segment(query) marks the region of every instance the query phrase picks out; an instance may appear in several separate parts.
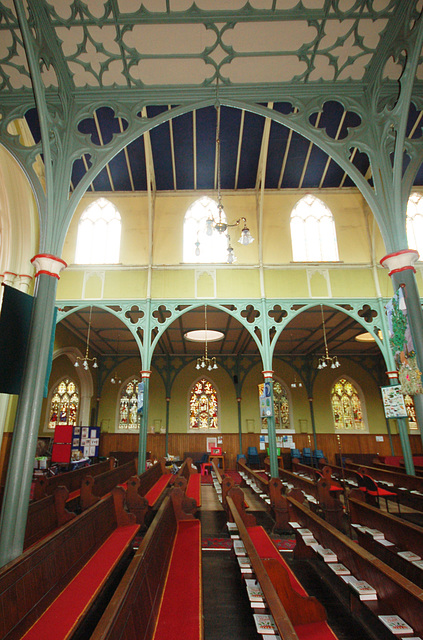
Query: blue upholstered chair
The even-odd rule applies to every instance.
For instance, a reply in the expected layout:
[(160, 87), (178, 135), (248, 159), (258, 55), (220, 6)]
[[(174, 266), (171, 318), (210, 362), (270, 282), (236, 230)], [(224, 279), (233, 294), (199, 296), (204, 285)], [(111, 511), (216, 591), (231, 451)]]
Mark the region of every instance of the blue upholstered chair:
[(256, 447), (248, 447), (247, 454), (247, 465), (250, 467), (255, 466), (259, 468), (260, 466), (260, 460), (257, 449)]
[(310, 466), (312, 465), (312, 453), (311, 448), (305, 446), (302, 450), (302, 463)]
[(302, 456), (301, 453), (299, 449), (294, 448), (290, 450), (291, 456), (291, 460), (294, 458), (298, 459), (301, 464), (302, 460)]
[(322, 460), (327, 463), (327, 459), (324, 455), (322, 450), (314, 450), (313, 453), (313, 466), (317, 467), (317, 469), (320, 465), (320, 461)]

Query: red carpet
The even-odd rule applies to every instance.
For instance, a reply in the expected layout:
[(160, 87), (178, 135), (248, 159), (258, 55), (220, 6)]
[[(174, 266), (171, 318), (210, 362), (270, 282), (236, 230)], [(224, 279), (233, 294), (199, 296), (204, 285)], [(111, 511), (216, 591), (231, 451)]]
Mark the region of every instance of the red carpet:
[(179, 521), (177, 533), (174, 544), (157, 623), (154, 635), (154, 640), (178, 640), (182, 637), (186, 640), (198, 640), (202, 637), (201, 633), (202, 623), (201, 550), (200, 542), (201, 538), (201, 526), (198, 520)]
[(68, 637), (105, 582), (110, 573), (121, 557), (132, 539), (139, 528), (139, 525), (130, 525), (117, 528), (109, 537), (59, 596), (53, 602), (45, 612), (21, 639), (24, 640), (60, 640)]

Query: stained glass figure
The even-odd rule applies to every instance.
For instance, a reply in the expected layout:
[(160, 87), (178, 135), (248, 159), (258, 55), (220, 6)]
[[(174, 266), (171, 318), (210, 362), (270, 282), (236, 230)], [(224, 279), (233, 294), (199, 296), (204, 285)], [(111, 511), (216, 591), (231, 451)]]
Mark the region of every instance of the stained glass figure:
[(79, 393), (74, 382), (67, 378), (59, 383), (52, 395), (48, 428), (53, 430), (58, 425), (76, 425), (79, 403)]
[(190, 410), (189, 425), (189, 429), (197, 431), (214, 430), (218, 430), (218, 400), (216, 390), (211, 382), (204, 378), (202, 378), (195, 383), (191, 391), (189, 405)]
[(122, 430), (134, 431), (139, 429), (137, 409), (138, 397), (138, 389), (139, 379), (133, 378), (123, 387), (119, 403), (119, 423), (118, 428)]
[(335, 426), (335, 430), (343, 430), (352, 431), (356, 430), (361, 431), (365, 429), (365, 425), (363, 420), (361, 402), (357, 390), (353, 384), (348, 380), (341, 378), (333, 385), (331, 392), (331, 403)]
[(409, 430), (417, 430), (418, 428), (417, 418), (416, 413), (414, 401), (412, 396), (406, 394), (404, 397), (405, 404), (409, 421)]

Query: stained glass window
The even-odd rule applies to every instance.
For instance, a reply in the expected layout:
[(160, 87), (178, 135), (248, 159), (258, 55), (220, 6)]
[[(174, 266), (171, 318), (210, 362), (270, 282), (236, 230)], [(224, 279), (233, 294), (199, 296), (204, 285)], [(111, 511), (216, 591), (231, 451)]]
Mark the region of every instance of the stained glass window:
[(134, 378), (124, 385), (121, 394), (119, 405), (119, 421), (118, 428), (124, 430), (135, 430), (139, 429), (138, 415), (137, 411), (138, 405), (138, 390), (139, 378)]
[[(275, 429), (290, 429), (290, 418), (289, 403), (288, 390), (283, 384), (276, 380), (273, 385), (274, 407), (275, 425)], [(259, 390), (259, 396), (263, 395), (264, 382), (258, 386)], [(267, 420), (264, 416), (262, 419), (262, 428), (267, 429)]]
[(353, 384), (348, 380), (341, 378), (333, 385), (331, 392), (331, 401), (335, 427), (335, 430), (345, 430), (352, 431), (357, 430), (361, 431), (366, 429), (363, 419), (361, 403), (357, 390)]
[(421, 260), (423, 260), (423, 195), (414, 192), (409, 198), (407, 208), (407, 215), (406, 219), (407, 231), (407, 237), (409, 248), (418, 251)]
[(308, 194), (299, 201), (294, 208), (291, 214), (291, 237), (294, 261), (306, 261), (310, 262), (333, 261), (339, 261), (335, 225), (333, 216), (329, 208), (319, 199), (310, 194)]
[(74, 382), (68, 378), (59, 383), (59, 384), (54, 391), (51, 399), (50, 414), (48, 428), (54, 430), (57, 425), (76, 425), (79, 403), (79, 393)]
[[(211, 219), (218, 220), (218, 210), (217, 203), (209, 197), (204, 196), (192, 204), (185, 214), (184, 225), (183, 252), (183, 260), (187, 263), (219, 263), (227, 261), (227, 255), (228, 239), (225, 233), (221, 234), (215, 231), (210, 235), (207, 234), (206, 220)], [(226, 222), (226, 216), (222, 210), (222, 222)]]
[(416, 413), (414, 401), (412, 396), (406, 394), (404, 397), (405, 404), (409, 421), (409, 430), (417, 430), (418, 428), (417, 418)]
[(218, 403), (217, 392), (213, 385), (209, 380), (202, 378), (195, 383), (191, 391), (189, 403), (189, 430), (218, 430)]
[(101, 197), (86, 208), (79, 221), (75, 261), (78, 264), (115, 264), (119, 262), (120, 243), (121, 231), (121, 217), (115, 206), (105, 198)]

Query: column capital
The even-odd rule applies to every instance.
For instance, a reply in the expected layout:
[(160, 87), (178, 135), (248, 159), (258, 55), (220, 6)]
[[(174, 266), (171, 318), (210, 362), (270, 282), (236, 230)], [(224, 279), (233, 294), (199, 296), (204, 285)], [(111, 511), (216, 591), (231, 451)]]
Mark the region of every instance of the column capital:
[(263, 371), (263, 376), (265, 380), (268, 379), (272, 379), (273, 377), (274, 371), (272, 370), (266, 370), (268, 371)]
[(151, 371), (150, 371), (145, 370), (140, 372), (142, 378), (145, 379), (146, 377), (146, 379), (150, 378), (151, 374)]
[(60, 279), (59, 275), (62, 270), (68, 266), (66, 262), (60, 258), (57, 257), (50, 254), (38, 254), (31, 259), (31, 263), (34, 265), (36, 270), (35, 277), (39, 276), (40, 274), (44, 274)]
[(240, 403), (242, 399), (241, 397), (237, 397), (236, 400), (239, 404)]
[(415, 273), (414, 263), (419, 259), (419, 255), (417, 251), (412, 249), (405, 249), (400, 251), (387, 255), (380, 260), (380, 264), (384, 267), (389, 270), (389, 276), (402, 271), (411, 270)]
[(387, 371), (386, 373), (389, 379), (392, 380), (398, 380), (398, 371), (394, 370), (396, 371)]

